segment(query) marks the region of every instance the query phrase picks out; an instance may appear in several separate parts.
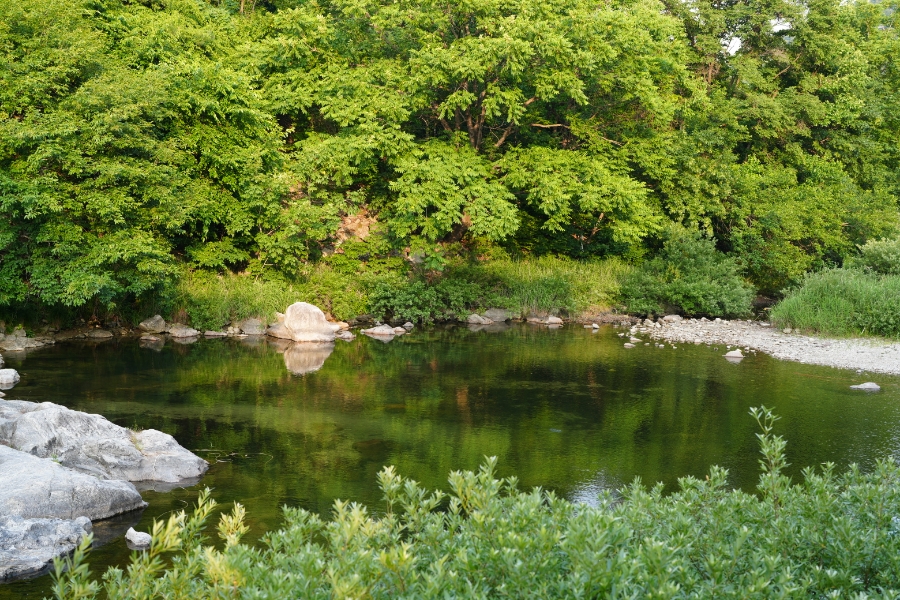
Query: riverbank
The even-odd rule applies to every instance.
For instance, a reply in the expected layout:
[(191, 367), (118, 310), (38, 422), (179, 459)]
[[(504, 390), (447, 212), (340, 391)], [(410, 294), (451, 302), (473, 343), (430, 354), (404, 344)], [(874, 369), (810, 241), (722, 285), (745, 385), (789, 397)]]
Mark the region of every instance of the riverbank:
[(645, 321), (631, 328), (635, 335), (646, 334), (652, 339), (682, 344), (691, 343), (726, 346), (766, 353), (775, 358), (809, 364), (887, 374), (900, 374), (900, 342), (891, 342), (875, 338), (859, 338), (839, 339), (804, 335), (796, 333), (789, 329), (781, 330), (768, 323), (756, 321), (735, 321), (696, 319), (686, 319), (671, 321), (660, 320), (656, 322)]

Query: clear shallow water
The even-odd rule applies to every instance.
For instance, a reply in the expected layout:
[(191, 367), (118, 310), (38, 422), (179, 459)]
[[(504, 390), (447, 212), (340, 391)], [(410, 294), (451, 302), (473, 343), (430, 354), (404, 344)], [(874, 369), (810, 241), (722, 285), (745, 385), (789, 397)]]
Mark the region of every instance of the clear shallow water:
[[(570, 326), (555, 331), (524, 325), (490, 331), (455, 328), (418, 331), (386, 343), (360, 336), (351, 343), (338, 342), (319, 370), (299, 377), (286, 369), (286, 360), (297, 371), (324, 358), (279, 353), (278, 346), (262, 340), (201, 340), (188, 346), (169, 342), (161, 349), (142, 348), (134, 339), (96, 344), (63, 344), (6, 360), (23, 378), (6, 398), (54, 402), (83, 411), (98, 413), (125, 427), (162, 429), (213, 464), (198, 486), (142, 493), (151, 506), (143, 512), (94, 526), (103, 544), (91, 553), (94, 573), (129, 560), (122, 533), (130, 526), (147, 531), (153, 519), (192, 504), (200, 488), (208, 485), (223, 509), (236, 500), (248, 508), (251, 544), (281, 523), (280, 507), (287, 504), (327, 514), (336, 498), (360, 501), (377, 511), (381, 506), (375, 476), (385, 463), (431, 487), (444, 488), (450, 470), (477, 468), (487, 454), (499, 456), (499, 475), (517, 475), (523, 489), (541, 485), (573, 500), (590, 502), (602, 488), (618, 488), (639, 476), (647, 485), (661, 480), (671, 491), (685, 474), (703, 477), (713, 463), (729, 468), (731, 485), (751, 490), (759, 477), (756, 426), (748, 414), (749, 407), (765, 404), (782, 416), (775, 430), (787, 438), (791, 474), (798, 475), (801, 467), (831, 461), (842, 467), (854, 462), (869, 469), (879, 457), (900, 457), (900, 378), (780, 362), (758, 354), (733, 365), (721, 357), (725, 350), (698, 346), (624, 348), (615, 328), (603, 328), (597, 333)], [(49, 593), (49, 576), (0, 586), (0, 598), (39, 598)], [(847, 386), (867, 380), (877, 381), (884, 388), (877, 394), (854, 392)]]

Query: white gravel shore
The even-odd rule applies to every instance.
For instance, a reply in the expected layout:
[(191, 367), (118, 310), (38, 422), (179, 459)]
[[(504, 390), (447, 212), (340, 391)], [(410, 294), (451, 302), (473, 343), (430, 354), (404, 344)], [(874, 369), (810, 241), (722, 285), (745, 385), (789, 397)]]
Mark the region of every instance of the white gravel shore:
[(763, 352), (776, 358), (804, 363), (889, 374), (900, 374), (900, 343), (892, 343), (875, 339), (832, 339), (788, 333), (762, 322), (691, 319), (668, 321), (661, 319), (657, 323), (647, 320), (630, 328), (633, 335), (648, 334), (653, 339), (676, 343), (714, 344)]

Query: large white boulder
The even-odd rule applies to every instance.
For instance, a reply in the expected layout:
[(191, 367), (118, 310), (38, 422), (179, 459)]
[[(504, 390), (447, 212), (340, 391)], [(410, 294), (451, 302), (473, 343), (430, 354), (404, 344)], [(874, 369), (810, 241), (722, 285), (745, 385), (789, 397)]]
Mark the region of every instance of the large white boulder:
[(84, 516), (74, 520), (52, 519), (27, 519), (16, 516), (1, 516), (0, 521), (0, 582), (38, 575), (50, 566), (54, 558), (66, 555), (74, 550), (81, 541), (91, 530), (91, 521)]
[(76, 411), (48, 402), (38, 404), (24, 401), (1, 401), (0, 406), (0, 443), (43, 458), (53, 458), (64, 466), (105, 479), (133, 481), (154, 481), (175, 482), (199, 477), (208, 469), (208, 463), (179, 445), (170, 435), (151, 429), (135, 432), (111, 423), (102, 416)]
[(313, 305), (305, 302), (297, 302), (287, 308), (283, 322), (284, 326), (290, 334), (292, 340), (298, 342), (333, 342), (340, 326), (335, 323), (328, 322), (322, 310)]
[(48, 458), (41, 458), (0, 444), (0, 515), (30, 518), (51, 518), (74, 519), (83, 515), (92, 520), (103, 519), (147, 506), (132, 483), (125, 481), (105, 480), (69, 469)]

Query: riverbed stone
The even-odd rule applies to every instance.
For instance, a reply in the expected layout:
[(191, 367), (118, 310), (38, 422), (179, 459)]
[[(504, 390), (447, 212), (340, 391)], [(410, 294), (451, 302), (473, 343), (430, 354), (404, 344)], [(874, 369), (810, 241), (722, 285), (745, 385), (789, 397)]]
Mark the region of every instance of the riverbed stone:
[(298, 302), (289, 306), (285, 312), (283, 324), (290, 334), (290, 339), (296, 342), (334, 342), (336, 333), (340, 328), (337, 324), (328, 322), (323, 311), (314, 305), (304, 302)]
[(466, 318), (466, 322), (469, 324), (482, 325), (488, 325), (493, 323), (492, 319), (473, 313)]
[(168, 332), (171, 337), (176, 338), (184, 338), (197, 337), (201, 334), (199, 331), (183, 324), (175, 323), (168, 326)]
[(510, 320), (513, 316), (512, 312), (508, 310), (504, 309), (494, 308), (486, 310), (483, 314), (483, 316), (495, 322), (502, 322)]
[(867, 391), (878, 391), (882, 388), (876, 383), (872, 382), (866, 382), (864, 383), (850, 386), (851, 389)]
[(95, 520), (142, 508), (147, 506), (133, 484), (127, 481), (105, 480), (69, 469), (48, 458), (41, 458), (0, 444), (0, 515), (30, 518), (51, 518), (72, 519), (83, 516)]
[(634, 348), (636, 344), (628, 342), (624, 344), (625, 349), (626, 348)]
[(738, 348), (737, 350), (733, 350), (728, 352), (724, 355), (726, 358), (744, 358), (744, 356), (741, 351)]
[(560, 318), (556, 316), (548, 316), (546, 320), (547, 324), (552, 325), (562, 325), (564, 321)]
[(74, 550), (85, 536), (90, 532), (90, 521), (83, 517), (76, 519), (28, 519), (16, 516), (1, 516), (0, 521), (0, 581), (8, 581), (38, 575), (48, 568), (54, 558), (66, 555)]
[(139, 532), (130, 527), (129, 528), (126, 533), (125, 537), (131, 549), (145, 549), (149, 548), (152, 542), (152, 538), (150, 534), (143, 532)]
[(198, 477), (206, 471), (208, 463), (182, 447), (169, 435), (153, 429), (135, 432), (111, 423), (102, 416), (75, 411), (49, 402), (1, 401), (0, 406), (0, 443), (43, 458), (54, 458), (64, 466), (105, 479), (133, 481), (161, 481), (174, 482)]
[(20, 376), (16, 370), (7, 368), (8, 369), (0, 369), (0, 389), (10, 389), (20, 381)]
[(86, 336), (91, 339), (98, 339), (96, 340), (104, 339), (108, 339), (113, 337), (112, 333), (106, 330), (100, 329), (95, 329), (86, 333)]
[(398, 335), (397, 330), (389, 325), (384, 324), (371, 328), (362, 330), (362, 333), (372, 336), (378, 336), (385, 337), (390, 336), (392, 337)]
[(166, 332), (168, 328), (166, 322), (161, 316), (157, 314), (139, 323), (138, 328), (147, 333), (162, 333)]
[(237, 323), (237, 327), (245, 334), (250, 335), (264, 335), (266, 332), (266, 324), (261, 319), (255, 318), (248, 318)]
[(665, 315), (662, 320), (667, 323), (676, 323), (682, 321), (682, 317), (680, 315), (670, 314), (669, 315)]
[(268, 336), (279, 339), (292, 340), (292, 334), (290, 330), (282, 323), (278, 322), (271, 325), (267, 328), (266, 333)]

